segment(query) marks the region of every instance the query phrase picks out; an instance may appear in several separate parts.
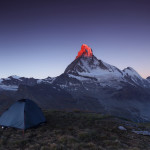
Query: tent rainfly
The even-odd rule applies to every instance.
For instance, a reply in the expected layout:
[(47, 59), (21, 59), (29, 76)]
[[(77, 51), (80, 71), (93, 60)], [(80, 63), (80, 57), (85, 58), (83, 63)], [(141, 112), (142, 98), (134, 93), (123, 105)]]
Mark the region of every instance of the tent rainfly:
[(0, 125), (3, 126), (8, 127), (12, 127), (25, 130), (26, 129), (39, 125), (41, 123), (45, 122), (46, 120), (41, 110), (38, 106), (36, 106), (38, 105), (31, 100), (27, 99), (23, 99), (16, 102), (7, 110), (1, 115), (0, 120)]

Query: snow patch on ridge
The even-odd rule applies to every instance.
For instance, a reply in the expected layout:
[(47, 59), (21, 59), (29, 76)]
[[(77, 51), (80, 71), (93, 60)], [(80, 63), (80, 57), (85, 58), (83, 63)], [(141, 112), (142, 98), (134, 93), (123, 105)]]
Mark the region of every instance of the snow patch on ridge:
[(21, 77), (20, 77), (16, 75), (12, 75), (14, 76), (9, 76), (15, 79), (19, 79), (19, 81)]
[(9, 76), (15, 79), (19, 79), (22, 78), (16, 75), (12, 75), (14, 76)]
[(2, 83), (3, 79), (0, 79), (0, 85)]
[(39, 79), (37, 80), (37, 84), (45, 83), (52, 84), (56, 78), (53, 78), (49, 77), (44, 79)]
[(78, 80), (83, 81), (87, 80), (88, 79), (81, 76), (77, 76), (70, 74), (68, 74), (69, 77), (74, 78)]
[(12, 80), (9, 78), (4, 78), (4, 80)]
[(22, 81), (23, 80), (19, 78), (22, 78), (16, 75), (14, 75), (7, 78), (11, 78)]
[(17, 91), (18, 90), (18, 86), (14, 85), (0, 85), (0, 89), (4, 90)]
[(103, 62), (102, 63), (109, 69), (103, 69), (99, 67), (99, 63), (98, 61), (94, 59), (94, 63), (93, 64), (95, 65), (89, 65), (87, 61), (81, 60), (82, 64), (83, 64), (82, 68), (87, 71), (85, 72), (78, 72), (79, 75), (91, 77), (97, 78), (101, 79), (100, 78), (106, 79), (104, 78), (114, 78), (118, 77), (116, 78), (120, 77), (120, 80), (122, 76), (121, 72), (117, 71), (120, 70), (115, 67), (110, 65)]
[(12, 76), (7, 77), (9, 78), (3, 78), (3, 80), (9, 80), (14, 79), (22, 81), (20, 78), (21, 78), (21, 77), (14, 75)]

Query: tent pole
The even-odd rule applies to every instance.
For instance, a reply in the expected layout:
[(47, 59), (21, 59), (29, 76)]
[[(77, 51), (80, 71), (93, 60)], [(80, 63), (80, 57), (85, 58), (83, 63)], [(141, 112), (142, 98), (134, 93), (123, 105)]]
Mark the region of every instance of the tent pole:
[(23, 138), (24, 136), (24, 128), (23, 130)]

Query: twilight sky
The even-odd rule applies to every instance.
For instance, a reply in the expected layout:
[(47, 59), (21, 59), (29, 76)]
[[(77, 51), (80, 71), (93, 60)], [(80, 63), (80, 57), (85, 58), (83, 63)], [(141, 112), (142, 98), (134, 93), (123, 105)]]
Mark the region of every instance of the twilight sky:
[(54, 77), (60, 75), (65, 69), (75, 58), (82, 44), (84, 43), (90, 46), (93, 50), (94, 55), (98, 58), (119, 68), (119, 69), (123, 69), (129, 66), (133, 68), (141, 75), (145, 78), (150, 75), (150, 0), (40, 0), (1, 0), (0, 3), (0, 78), (12, 75), (40, 78), (45, 78), (48, 76)]

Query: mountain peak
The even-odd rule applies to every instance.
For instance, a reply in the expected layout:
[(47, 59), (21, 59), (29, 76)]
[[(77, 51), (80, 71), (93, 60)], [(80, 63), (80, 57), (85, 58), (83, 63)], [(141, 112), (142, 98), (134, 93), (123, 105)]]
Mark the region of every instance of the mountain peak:
[(126, 68), (122, 71), (127, 75), (134, 77), (136, 76), (137, 77), (140, 79), (143, 79), (133, 68), (129, 67)]
[(11, 75), (13, 76), (9, 76), (8, 78), (19, 79), (22, 77), (15, 75)]
[(77, 54), (76, 59), (82, 56), (83, 55), (87, 57), (92, 57), (93, 55), (92, 49), (87, 45), (86, 44), (82, 44), (81, 49), (78, 53), (78, 56)]

